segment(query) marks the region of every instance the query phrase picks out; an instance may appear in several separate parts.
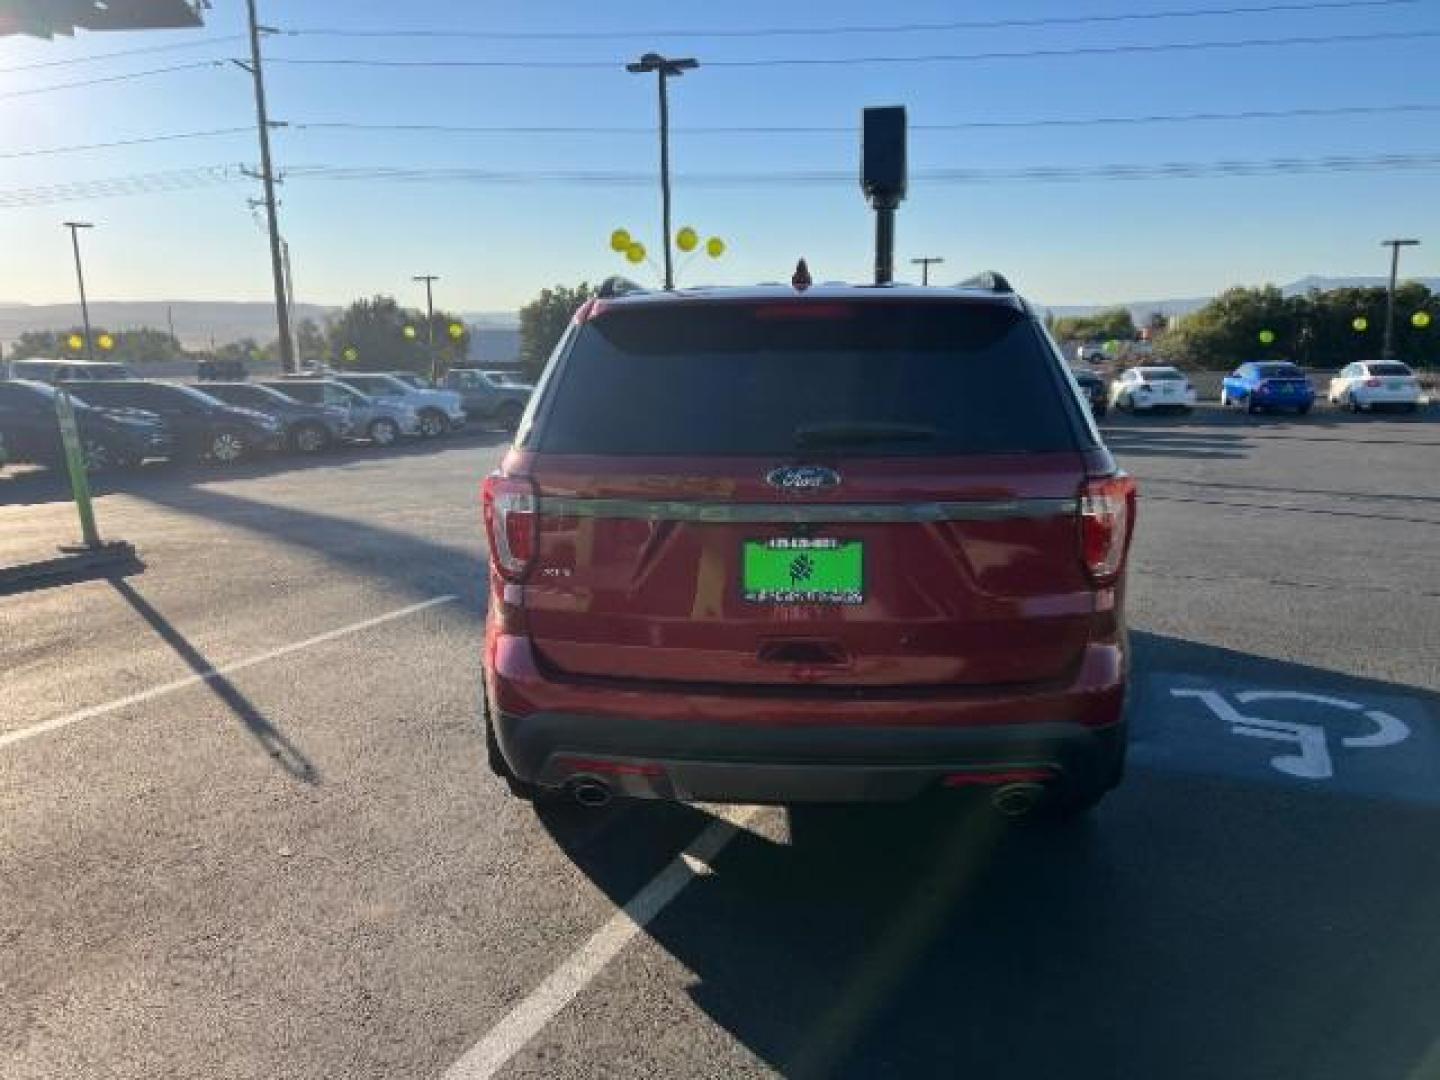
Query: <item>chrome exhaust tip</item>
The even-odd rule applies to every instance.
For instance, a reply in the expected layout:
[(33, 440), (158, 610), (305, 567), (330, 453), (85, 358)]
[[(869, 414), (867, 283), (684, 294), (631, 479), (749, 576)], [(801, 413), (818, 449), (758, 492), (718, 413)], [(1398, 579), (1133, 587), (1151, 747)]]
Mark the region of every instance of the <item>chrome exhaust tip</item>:
[(1044, 785), (1030, 782), (1016, 782), (999, 787), (991, 795), (991, 807), (1004, 817), (1015, 819), (1027, 816), (1034, 812), (1044, 799), (1046, 792)]
[(607, 783), (592, 777), (582, 777), (571, 781), (569, 786), (571, 795), (576, 803), (587, 808), (597, 809), (605, 806), (612, 800), (612, 791)]

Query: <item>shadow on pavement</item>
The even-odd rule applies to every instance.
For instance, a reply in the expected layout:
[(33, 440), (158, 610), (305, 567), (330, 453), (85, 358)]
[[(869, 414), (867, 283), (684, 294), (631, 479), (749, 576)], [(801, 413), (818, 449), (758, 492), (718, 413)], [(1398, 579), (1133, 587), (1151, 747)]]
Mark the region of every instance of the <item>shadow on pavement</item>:
[[(306, 550), (358, 576), (385, 582), (424, 600), (449, 592), (461, 596), (466, 615), (478, 619), (485, 608), (485, 584), (478, 553), (469, 552), (359, 519), (260, 501), (211, 487), (162, 487), (133, 494), (150, 503), (261, 535), (290, 547)], [(480, 533), (479, 515), (476, 511), (476, 535)]]
[[(788, 844), (743, 831), (646, 931), (694, 977), (687, 990), (697, 1005), (765, 1064), (790, 1077), (874, 1076), (1419, 1078), (1437, 1035), (1433, 988), (1440, 983), (1440, 936), (1434, 932), (1440, 865), (1431, 855), (1439, 818), (1433, 808), (1139, 767), (1089, 820), (1066, 826), (1001, 827), (983, 806), (934, 800), (903, 807), (791, 811)], [(619, 905), (626, 901), (712, 819), (697, 807), (637, 803), (587, 815), (571, 808), (545, 810), (541, 820), (570, 858)], [(1261, 660), (1157, 635), (1139, 634), (1139, 664), (1246, 674), (1261, 683), (1314, 682), (1415, 696), (1410, 688)]]
[(296, 780), (312, 785), (320, 782), (317, 770), (304, 754), (285, 734), (275, 727), (253, 703), (224, 676), (214, 671), (213, 665), (156, 609), (123, 578), (112, 578), (111, 583), (115, 590), (195, 674), (202, 676), (206, 686), (233, 714), (273, 760)]

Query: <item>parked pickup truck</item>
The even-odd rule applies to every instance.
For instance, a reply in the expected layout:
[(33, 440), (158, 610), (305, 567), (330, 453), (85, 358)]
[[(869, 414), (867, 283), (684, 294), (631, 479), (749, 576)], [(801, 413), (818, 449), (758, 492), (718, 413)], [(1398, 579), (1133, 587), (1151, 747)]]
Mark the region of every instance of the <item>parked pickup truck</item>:
[(459, 393), (465, 411), (471, 419), (491, 423), (506, 430), (517, 428), (533, 390), (530, 385), (500, 381), (489, 373), (476, 369), (452, 369), (445, 375), (445, 388)]

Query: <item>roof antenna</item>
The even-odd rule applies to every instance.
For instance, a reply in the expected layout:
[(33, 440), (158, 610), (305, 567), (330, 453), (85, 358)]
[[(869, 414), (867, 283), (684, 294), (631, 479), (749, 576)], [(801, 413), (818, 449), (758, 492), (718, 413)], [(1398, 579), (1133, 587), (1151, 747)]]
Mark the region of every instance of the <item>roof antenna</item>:
[(796, 291), (804, 291), (812, 285), (813, 280), (805, 259), (801, 257), (798, 261), (790, 283)]

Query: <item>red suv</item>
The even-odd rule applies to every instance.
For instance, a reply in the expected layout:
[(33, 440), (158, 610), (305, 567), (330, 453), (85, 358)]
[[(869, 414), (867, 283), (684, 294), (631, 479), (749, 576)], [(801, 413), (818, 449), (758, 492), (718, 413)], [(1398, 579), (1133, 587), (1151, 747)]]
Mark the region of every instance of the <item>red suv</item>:
[(1060, 354), (1031, 309), (997, 274), (970, 288), (772, 287), (605, 294), (581, 308), (555, 351), (510, 451), (482, 492), (490, 550), (490, 598), (484, 649), (484, 720), (491, 767), (525, 798), (568, 791), (587, 805), (618, 795), (702, 801), (773, 802), (900, 800), (937, 788), (986, 787), (1002, 813), (1075, 812), (1095, 804), (1123, 775), (1127, 662), (1123, 575), (1135, 514), (1135, 488), (1102, 443)]

